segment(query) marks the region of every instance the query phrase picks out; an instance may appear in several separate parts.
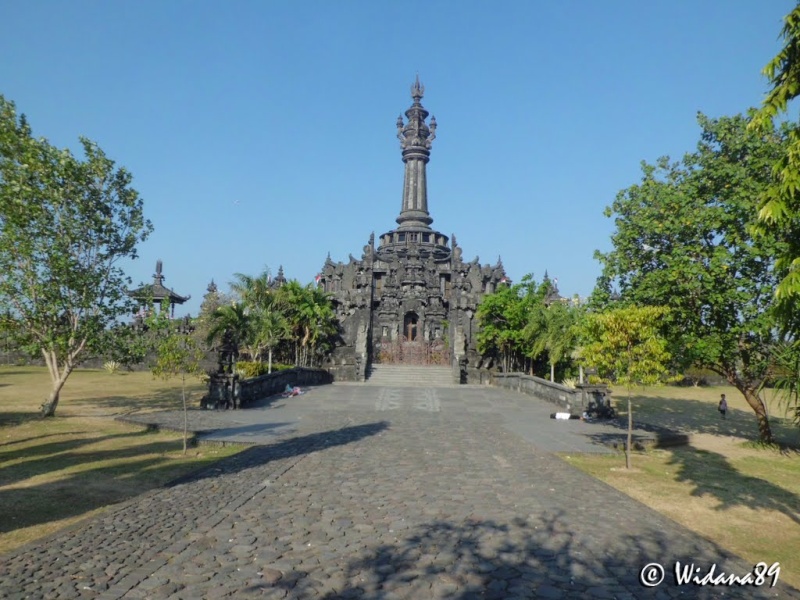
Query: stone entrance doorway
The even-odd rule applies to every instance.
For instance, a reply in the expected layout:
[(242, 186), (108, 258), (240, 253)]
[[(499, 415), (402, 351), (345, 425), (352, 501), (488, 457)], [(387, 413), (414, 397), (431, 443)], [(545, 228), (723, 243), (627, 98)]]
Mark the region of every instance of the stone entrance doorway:
[(416, 341), (417, 335), (418, 315), (413, 312), (407, 312), (404, 318), (403, 334), (405, 342), (412, 342)]
[[(401, 341), (393, 341), (388, 338), (384, 338), (374, 344), (373, 351), (373, 362), (377, 364), (405, 364), (416, 365), (449, 366), (451, 354), (449, 349), (441, 339), (430, 341), (426, 341), (415, 335), (416, 325), (408, 324), (405, 330), (406, 334)], [(413, 341), (409, 341), (408, 337), (414, 333)]]

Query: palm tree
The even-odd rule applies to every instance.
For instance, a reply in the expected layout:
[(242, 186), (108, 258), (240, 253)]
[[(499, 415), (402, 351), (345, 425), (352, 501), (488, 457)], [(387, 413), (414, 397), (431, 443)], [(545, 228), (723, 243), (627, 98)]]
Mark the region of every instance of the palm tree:
[(234, 342), (239, 346), (247, 346), (250, 342), (252, 335), (252, 323), (250, 317), (246, 312), (243, 305), (238, 303), (230, 305), (225, 305), (218, 308), (211, 314), (211, 323), (206, 342), (212, 346), (217, 340), (221, 340), (227, 330), (230, 334)]
[(313, 318), (309, 325), (309, 338), (311, 366), (313, 366), (313, 360), (318, 347), (337, 332), (336, 321), (336, 316), (329, 296), (321, 289), (315, 286), (310, 285), (306, 288), (308, 295), (308, 302), (312, 306)]
[(304, 303), (305, 290), (301, 284), (295, 280), (291, 280), (277, 290), (276, 307), (285, 316), (290, 333), (290, 337), (294, 346), (294, 361), (296, 365), (300, 365), (300, 353), (301, 341), (303, 337), (304, 325)]
[(276, 305), (286, 318), (295, 347), (295, 363), (299, 365), (306, 365), (312, 363), (314, 350), (322, 340), (336, 332), (336, 319), (329, 297), (321, 290), (314, 285), (303, 286), (297, 281), (293, 280), (288, 282), (279, 289), (277, 293)]
[(577, 322), (578, 313), (576, 308), (564, 305), (560, 302), (556, 302), (547, 308), (545, 312), (545, 347), (547, 351), (551, 370), (550, 380), (554, 382), (555, 365), (559, 363), (575, 349), (577, 342), (577, 335), (574, 327)]
[(269, 297), (274, 291), (270, 288), (270, 272), (268, 267), (265, 267), (261, 274), (255, 277), (239, 273), (234, 274), (236, 281), (230, 283), (231, 290), (237, 295), (242, 303), (249, 308), (259, 307), (269, 302)]
[(259, 351), (259, 357), (261, 348), (266, 348), (268, 357), (268, 373), (271, 373), (272, 369), (273, 350), (277, 345), (289, 335), (290, 331), (287, 321), (276, 309), (264, 310), (255, 314), (255, 322), (254, 326), (255, 332), (255, 344)]

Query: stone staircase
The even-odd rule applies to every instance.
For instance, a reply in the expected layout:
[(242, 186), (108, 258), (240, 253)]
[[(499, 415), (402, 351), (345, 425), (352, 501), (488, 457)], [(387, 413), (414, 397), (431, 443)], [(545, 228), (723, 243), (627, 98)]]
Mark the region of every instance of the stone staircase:
[(454, 385), (452, 367), (391, 364), (379, 364), (371, 366), (366, 384), (371, 385), (389, 387), (441, 387)]

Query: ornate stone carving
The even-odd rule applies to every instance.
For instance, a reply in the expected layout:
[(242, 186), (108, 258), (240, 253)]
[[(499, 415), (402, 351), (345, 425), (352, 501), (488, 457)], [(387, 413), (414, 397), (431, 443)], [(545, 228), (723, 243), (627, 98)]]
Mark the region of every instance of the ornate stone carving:
[(416, 359), (434, 360), (454, 366), (455, 372), (477, 367), (478, 361), (475, 339), (477, 328), (471, 318), (484, 292), (506, 279), (502, 264), (481, 266), (477, 257), (470, 263), (463, 263), (462, 250), (453, 234), (451, 238), (431, 228), (433, 221), (428, 210), (426, 169), (437, 128), (435, 117), (426, 123), (429, 113), (421, 104), (425, 89), (417, 77), (411, 89), (412, 105), (396, 120), (397, 136), (400, 141), (405, 174), (400, 214), (396, 220), (398, 228), (378, 236), (379, 246), (375, 247), (375, 235), (371, 234), (360, 261), (350, 254), (348, 263), (334, 263), (328, 255), (320, 274), (320, 285), (332, 294), (341, 325), (342, 335), (332, 361), (337, 379), (363, 379), (370, 363), (375, 361)]

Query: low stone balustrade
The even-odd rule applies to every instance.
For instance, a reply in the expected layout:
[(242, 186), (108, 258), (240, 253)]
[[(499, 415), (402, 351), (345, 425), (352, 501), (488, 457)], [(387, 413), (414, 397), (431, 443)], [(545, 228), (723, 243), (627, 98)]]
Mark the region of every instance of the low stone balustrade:
[(573, 414), (581, 415), (584, 411), (592, 413), (606, 406), (610, 401), (610, 391), (605, 384), (578, 384), (573, 388), (534, 376), (526, 375), (522, 373), (494, 373), (491, 383), (494, 385), (538, 397), (553, 403)]
[(243, 379), (238, 375), (226, 373), (215, 373), (210, 376), (208, 393), (201, 402), (203, 408), (211, 409), (244, 408), (259, 400), (278, 394), (284, 391), (287, 385), (294, 387), (298, 386), (321, 385), (331, 383), (333, 378), (326, 370), (301, 367), (279, 371), (253, 378)]

